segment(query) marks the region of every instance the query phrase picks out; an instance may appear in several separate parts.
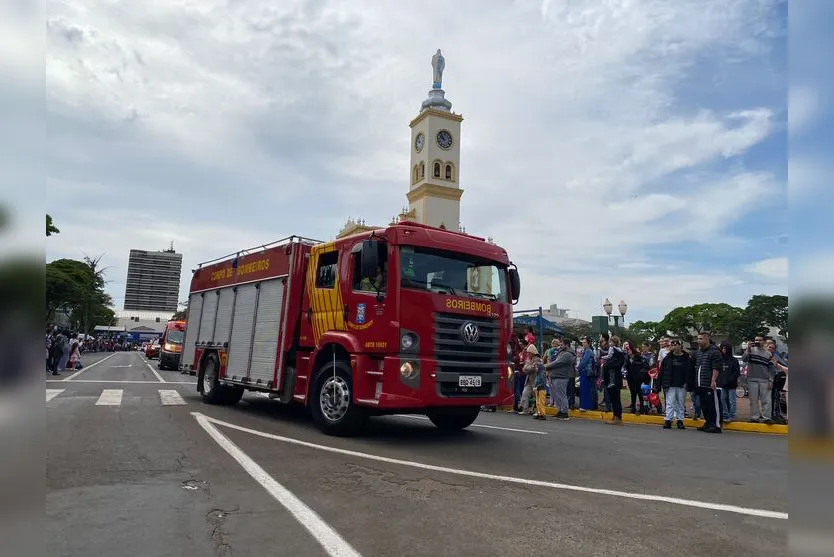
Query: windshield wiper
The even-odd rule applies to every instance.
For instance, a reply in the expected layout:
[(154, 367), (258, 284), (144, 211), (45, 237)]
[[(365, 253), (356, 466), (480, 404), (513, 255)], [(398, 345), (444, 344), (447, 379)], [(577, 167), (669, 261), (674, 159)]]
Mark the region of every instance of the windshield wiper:
[(468, 292), (468, 294), (474, 295), (480, 297), (486, 298), (492, 301), (494, 301), (498, 299), (496, 295), (488, 293), (472, 292)]
[(434, 288), (438, 288), (447, 289), (449, 293), (453, 295), (457, 295), (453, 287), (452, 286), (441, 283), (440, 282), (432, 281), (431, 283), (431, 287)]

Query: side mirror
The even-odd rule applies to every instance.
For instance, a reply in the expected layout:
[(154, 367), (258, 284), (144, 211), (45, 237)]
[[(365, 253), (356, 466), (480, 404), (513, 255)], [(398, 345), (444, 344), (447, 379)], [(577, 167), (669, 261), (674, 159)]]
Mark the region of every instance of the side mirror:
[(520, 277), (517, 268), (511, 267), (509, 270), (510, 290), (511, 298), (513, 301), (513, 303), (517, 303), (520, 297), (521, 288)]
[(380, 243), (376, 240), (366, 240), (362, 242), (361, 259), (361, 273), (363, 278), (368, 277), (374, 277), (380, 264), (379, 259)]

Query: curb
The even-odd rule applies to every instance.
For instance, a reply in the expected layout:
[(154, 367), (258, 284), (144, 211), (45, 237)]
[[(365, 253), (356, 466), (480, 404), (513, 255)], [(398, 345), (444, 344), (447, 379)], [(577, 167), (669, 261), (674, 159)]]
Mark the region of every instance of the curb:
[[(731, 422), (723, 426), (722, 430), (778, 435), (788, 435), (788, 426), (776, 424), (772, 425), (742, 422)], [(648, 425), (663, 425), (665, 419), (660, 416), (624, 414), (622, 418), (623, 423), (628, 423)], [(569, 414), (571, 418), (600, 421), (613, 419), (613, 414), (609, 412), (570, 410)], [(703, 425), (704, 421), (687, 418), (683, 421), (686, 427), (695, 428)], [(547, 407), (547, 416), (555, 416), (557, 412), (555, 408)], [(499, 406), (498, 410), (504, 411), (511, 410), (512, 406)]]

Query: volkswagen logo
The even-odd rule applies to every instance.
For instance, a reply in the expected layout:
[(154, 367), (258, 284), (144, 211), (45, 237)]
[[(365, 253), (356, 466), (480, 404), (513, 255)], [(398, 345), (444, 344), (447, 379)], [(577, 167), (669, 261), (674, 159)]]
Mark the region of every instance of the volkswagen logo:
[(477, 325), (470, 321), (463, 324), (461, 328), (461, 336), (465, 344), (472, 344), (476, 343), (479, 339), (479, 329)]

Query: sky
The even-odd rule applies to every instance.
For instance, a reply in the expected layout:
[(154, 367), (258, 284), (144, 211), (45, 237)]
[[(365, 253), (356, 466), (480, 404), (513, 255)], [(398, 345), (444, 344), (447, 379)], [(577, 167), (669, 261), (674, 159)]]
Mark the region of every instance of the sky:
[[(811, 83), (788, 83), (787, 2), (775, 0), (558, 0), (505, 2), (494, 0), (372, 2), (368, 0), (182, 0), (148, 3), (113, 0), (49, 0), (46, 9), (46, 134), (45, 157), (46, 208), (62, 232), (46, 240), (46, 260), (103, 256), (115, 305), (122, 307), (128, 250), (174, 248), (185, 256), (180, 298), (186, 300), (191, 271), (198, 262), (295, 234), (326, 240), (334, 237), (349, 216), (384, 226), (408, 202), (410, 122), (431, 86), (431, 55), (440, 47), (446, 58), (443, 87), (456, 112), (462, 114), (460, 183), (464, 191), (460, 217), (468, 233), (493, 237), (518, 265), (523, 285), (518, 310), (557, 304), (586, 319), (600, 314), (604, 299), (628, 302), (627, 320), (658, 320), (676, 306), (718, 301), (743, 306), (753, 294), (788, 293), (789, 217), (788, 170), (805, 184), (789, 200), (808, 199), (823, 174), (812, 137), (826, 91)], [(813, 278), (828, 259), (821, 243), (804, 259), (805, 275)], [(804, 158), (787, 160), (788, 141), (805, 134)]]

